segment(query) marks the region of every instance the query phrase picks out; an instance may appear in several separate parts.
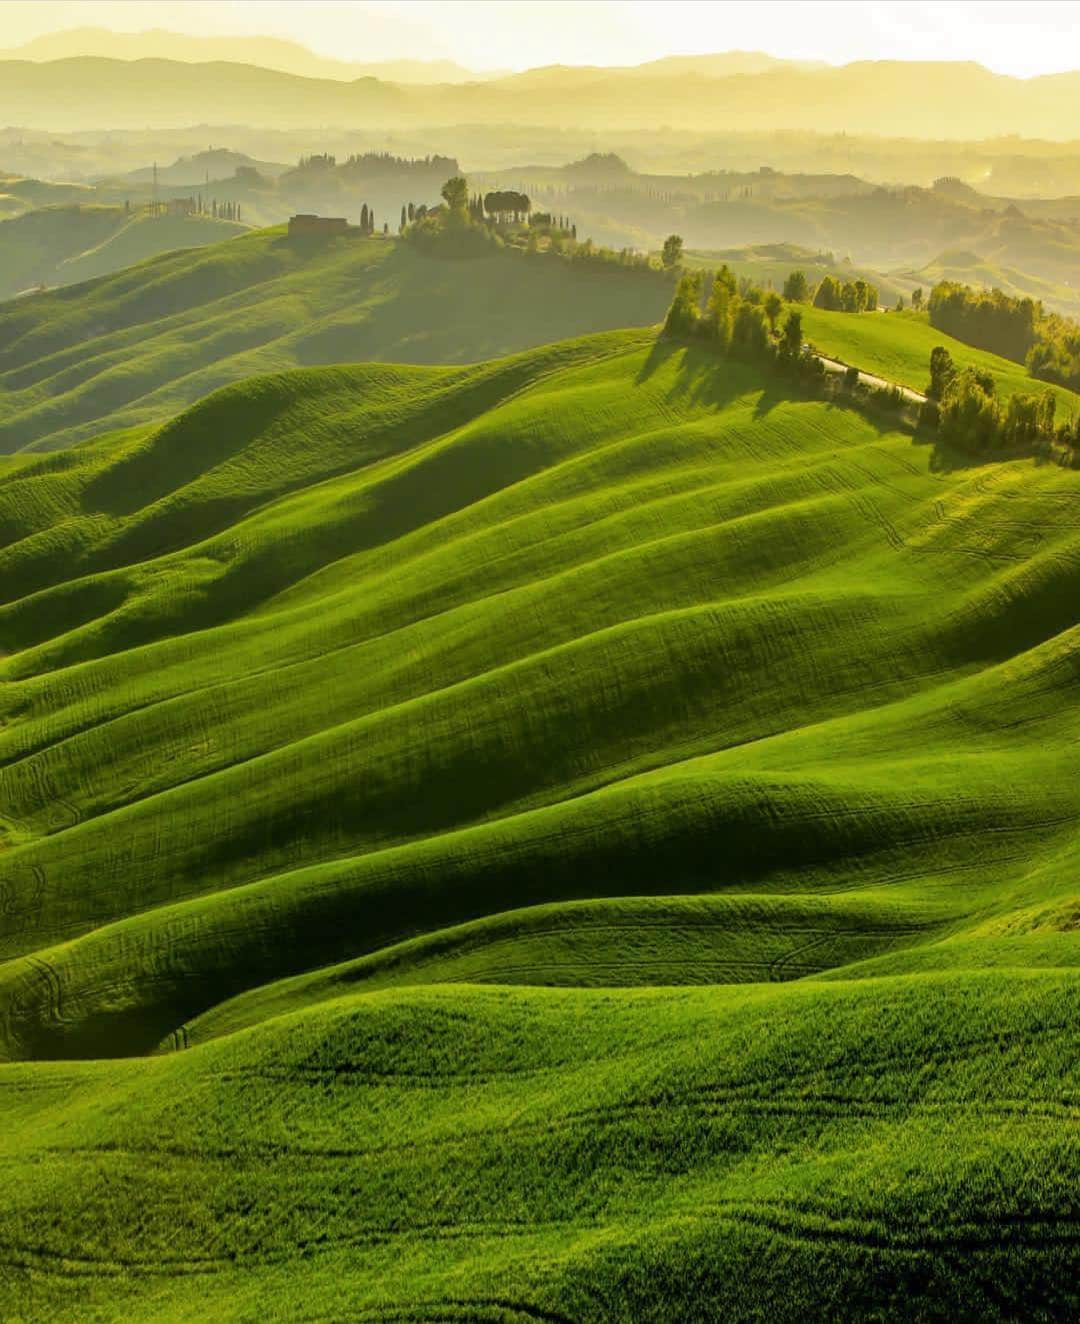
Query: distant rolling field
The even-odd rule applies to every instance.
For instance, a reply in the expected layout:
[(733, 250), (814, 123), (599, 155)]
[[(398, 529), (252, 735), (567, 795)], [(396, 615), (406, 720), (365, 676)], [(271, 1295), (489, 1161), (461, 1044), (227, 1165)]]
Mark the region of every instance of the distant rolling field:
[[(967, 466), (852, 410), (796, 397), (759, 371), (628, 329), (471, 366), (344, 365), (278, 373), (231, 384), (161, 425), (130, 413), (128, 430), (0, 468), (0, 817), (0, 1162), (0, 1315), (44, 1320), (703, 1321), (1065, 1320), (1077, 1314), (1078, 932), (1080, 487), (1074, 473), (1025, 461)], [(393, 248), (370, 247), (387, 280), (402, 281)], [(246, 250), (274, 266), (273, 238)]]
[(164, 420), (218, 387), (256, 373), (313, 365), (368, 360), (429, 364), (473, 362), (588, 332), (660, 322), (671, 297), (671, 284), (658, 274), (583, 266), (511, 252), (469, 261), (429, 259), (395, 240), (342, 238), (319, 242), (290, 242), (281, 226), (203, 248), (166, 254), (85, 284), (0, 306), (0, 452), (65, 446), (111, 429)]
[(713, 270), (726, 263), (737, 277), (746, 277), (764, 286), (770, 285), (780, 292), (788, 275), (796, 268), (803, 271), (812, 288), (828, 275), (842, 280), (862, 278), (877, 286), (882, 303), (891, 307), (899, 296), (908, 297), (918, 278), (913, 280), (907, 276), (896, 280), (889, 274), (848, 263), (839, 266), (835, 260), (825, 260), (827, 255), (797, 245), (779, 244), (763, 245), (713, 251), (705, 250), (689, 250), (684, 257), (685, 265), (691, 268)]
[(0, 301), (38, 286), (67, 286), (123, 268), (166, 251), (217, 243), (247, 231), (244, 225), (209, 216), (143, 215), (140, 210), (129, 214), (121, 205), (56, 205), (39, 206), (0, 222)]

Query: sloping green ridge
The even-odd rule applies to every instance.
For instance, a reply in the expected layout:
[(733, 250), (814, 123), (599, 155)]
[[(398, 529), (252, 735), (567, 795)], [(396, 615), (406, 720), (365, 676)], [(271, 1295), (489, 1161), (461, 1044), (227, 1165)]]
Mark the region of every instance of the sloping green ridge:
[[(165, 420), (215, 389), (254, 374), (306, 366), (366, 360), (428, 364), (476, 362), (585, 333), (661, 322), (672, 293), (670, 283), (659, 273), (571, 266), (563, 260), (505, 252), (474, 260), (434, 260), (391, 238), (291, 241), (280, 226), (202, 248), (162, 255), (76, 286), (0, 306), (0, 452), (64, 447), (112, 429)], [(158, 220), (125, 230), (129, 246)], [(83, 276), (95, 274), (94, 254), (83, 254)], [(184, 219), (161, 222), (182, 231)]]
[(1077, 1305), (1078, 919), (1080, 490), (1072, 473), (1019, 461), (968, 468), (854, 411), (796, 397), (752, 369), (631, 331), (596, 336), (469, 368), (339, 367), (261, 377), (220, 391), (175, 419), (0, 469), (0, 796), (7, 848), (0, 855), (0, 1158), (11, 1197), (0, 1211), (0, 1312), (45, 1319), (712, 1320), (1067, 1318)]
[(1068, 1042), (1078, 1011), (1074, 976), (1013, 970), (822, 984), (603, 992), (439, 987), (354, 995), (185, 1052), (139, 1062), (34, 1065), (0, 1070), (0, 1158), (6, 1175), (0, 1293), (8, 1312), (37, 1319), (471, 1321), (505, 1324), (630, 1321), (1067, 1319), (1075, 1312), (1075, 1059)]
[(209, 216), (145, 215), (139, 210), (133, 213), (118, 205), (84, 204), (38, 205), (20, 215), (0, 221), (0, 301), (36, 285), (65, 286), (106, 274), (170, 250), (217, 243), (245, 232), (246, 226)]
[(1080, 397), (1074, 391), (1030, 377), (1023, 365), (956, 340), (930, 324), (928, 315), (913, 310), (854, 314), (802, 307), (804, 334), (817, 350), (916, 391), (925, 392), (929, 379), (929, 359), (934, 346), (945, 346), (958, 364), (991, 373), (999, 396), (1005, 400), (1016, 394), (1038, 393), (1049, 389), (1055, 396), (1057, 421), (1066, 421), (1080, 414)]

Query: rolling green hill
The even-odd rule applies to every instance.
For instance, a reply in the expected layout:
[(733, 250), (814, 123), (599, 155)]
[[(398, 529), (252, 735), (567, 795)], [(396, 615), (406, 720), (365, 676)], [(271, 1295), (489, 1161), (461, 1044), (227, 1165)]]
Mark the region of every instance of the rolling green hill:
[(39, 206), (0, 221), (0, 301), (37, 285), (66, 286), (127, 267), (142, 260), (170, 250), (212, 244), (245, 232), (247, 226), (206, 216), (185, 216), (128, 214), (123, 206), (95, 204)]
[(474, 260), (429, 259), (395, 240), (346, 238), (312, 243), (290, 241), (282, 229), (270, 229), (200, 249), (167, 254), (84, 286), (34, 296), (0, 308), (0, 452), (67, 445), (108, 430), (164, 419), (220, 386), (255, 373), (302, 366), (362, 360), (436, 363), (477, 361), (569, 336), (661, 321), (671, 296), (671, 283), (657, 273), (569, 265), (554, 258), (505, 253)]
[[(277, 228), (187, 251), (169, 253), (78, 287), (35, 295), (0, 308), (0, 452), (63, 447), (117, 429), (162, 421), (221, 386), (267, 370), (364, 360), (422, 363), (473, 362), (573, 335), (662, 320), (672, 288), (659, 274), (614, 268), (595, 268), (509, 252), (474, 260), (434, 260), (397, 241), (342, 239), (307, 246), (290, 240)], [(823, 352), (921, 390), (927, 382), (930, 349), (945, 343), (957, 361), (990, 369), (1006, 395), (1036, 386), (1020, 366), (946, 337), (916, 313), (862, 318), (804, 309), (805, 332)], [(1079, 406), (1074, 393), (1058, 390), (1063, 416)], [(77, 261), (101, 261), (92, 250)]]
[(1019, 461), (966, 468), (850, 409), (795, 397), (756, 370), (631, 330), (578, 339), (476, 366), (337, 366), (273, 374), (230, 385), (175, 417), (0, 468), (0, 768), (5, 844), (0, 856), (1, 1315), (47, 1320), (696, 1321), (1066, 1320), (1077, 1313), (1078, 910), (1080, 493), (1075, 473)]
[(1080, 397), (1075, 392), (1032, 378), (1022, 365), (956, 340), (931, 325), (927, 314), (910, 311), (852, 315), (802, 306), (804, 336), (821, 352), (923, 393), (929, 380), (929, 356), (935, 346), (944, 345), (958, 364), (988, 371), (993, 375), (1000, 397), (1051, 390), (1056, 397), (1059, 420), (1080, 413)]

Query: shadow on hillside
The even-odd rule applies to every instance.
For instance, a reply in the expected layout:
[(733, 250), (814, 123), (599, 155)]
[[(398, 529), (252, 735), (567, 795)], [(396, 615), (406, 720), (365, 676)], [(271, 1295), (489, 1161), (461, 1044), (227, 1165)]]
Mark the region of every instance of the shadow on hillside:
[(241, 453), (296, 402), (278, 379), (266, 379), (231, 385), (212, 398), (205, 398), (157, 429), (142, 445), (133, 448), (92, 476), (82, 492), (85, 508), (114, 517), (127, 516), (157, 502)]
[(1022, 460), (1030, 461), (1036, 467), (1052, 466), (1060, 467), (1052, 456), (1040, 453), (1033, 448), (998, 449), (979, 452), (970, 452), (951, 446), (940, 439), (934, 431), (920, 429), (913, 435), (913, 445), (930, 448), (929, 470), (933, 473), (946, 474), (981, 468), (991, 465)]
[(828, 409), (854, 410), (881, 435), (896, 432), (901, 425), (896, 417), (841, 396), (824, 394), (766, 364), (749, 362), (717, 354), (698, 344), (661, 337), (654, 342), (635, 380), (638, 385), (648, 382), (675, 359), (672, 385), (665, 396), (666, 401), (701, 408), (721, 408), (756, 391), (761, 391), (752, 413), (755, 420), (763, 418), (779, 405), (796, 401), (817, 401)]
[(647, 383), (674, 360), (678, 360), (669, 389), (664, 397), (667, 402), (691, 407), (720, 409), (764, 386), (763, 392), (755, 408), (755, 417), (763, 416), (773, 408), (791, 397), (790, 385), (774, 379), (756, 366), (718, 355), (696, 345), (660, 337), (654, 342), (645, 361), (635, 379), (637, 386)]

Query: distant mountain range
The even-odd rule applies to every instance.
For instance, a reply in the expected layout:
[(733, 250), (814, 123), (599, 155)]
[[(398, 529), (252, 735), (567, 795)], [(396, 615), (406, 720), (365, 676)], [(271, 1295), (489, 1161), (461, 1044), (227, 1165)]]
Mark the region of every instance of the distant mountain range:
[(459, 83), (497, 74), (479, 74), (449, 60), (419, 60), (409, 59), (375, 62), (346, 62), (321, 56), (298, 43), (270, 36), (195, 36), (158, 29), (129, 33), (93, 27), (85, 27), (42, 35), (19, 47), (0, 52), (0, 59), (15, 59), (42, 62), (85, 57), (127, 60), (166, 59), (187, 63), (225, 62), (252, 64), (302, 77), (351, 81), (365, 76), (403, 83)]
[[(741, 131), (770, 132), (793, 130), (941, 139), (981, 139), (1010, 135), (1062, 140), (1074, 132), (1080, 110), (1080, 72), (1022, 80), (995, 74), (974, 63), (859, 62), (840, 67), (805, 67), (734, 53), (712, 57), (677, 57), (630, 69), (550, 68), (472, 82), (407, 83), (379, 77), (309, 77), (243, 62), (188, 63), (177, 59), (67, 58), (42, 62), (25, 59), (0, 61), (0, 123), (57, 131), (96, 127), (115, 129), (254, 124), (273, 129), (332, 126), (393, 131), (442, 125), (568, 127), (607, 133), (738, 125)], [(250, 57), (258, 46), (250, 42), (243, 47)]]
[(609, 74), (659, 78), (682, 73), (714, 77), (761, 73), (779, 68), (827, 69), (825, 62), (784, 60), (761, 52), (731, 51), (714, 54), (668, 56), (636, 66), (544, 66), (516, 75), (504, 70), (473, 70), (450, 60), (404, 59), (360, 62), (338, 60), (321, 56), (299, 43), (270, 36), (197, 36), (158, 29), (127, 33), (96, 27), (84, 27), (42, 35), (18, 47), (0, 51), (0, 60), (14, 59), (41, 62), (87, 57), (126, 60), (165, 59), (188, 63), (227, 62), (249, 64), (302, 77), (351, 81), (365, 77), (409, 84), (444, 84), (511, 79), (520, 86), (584, 83)]

